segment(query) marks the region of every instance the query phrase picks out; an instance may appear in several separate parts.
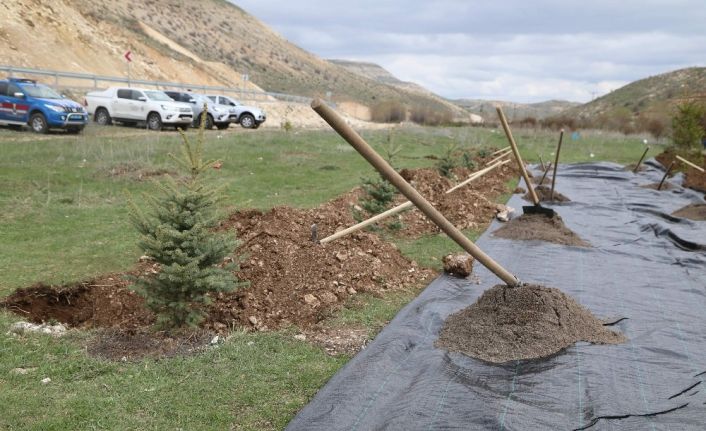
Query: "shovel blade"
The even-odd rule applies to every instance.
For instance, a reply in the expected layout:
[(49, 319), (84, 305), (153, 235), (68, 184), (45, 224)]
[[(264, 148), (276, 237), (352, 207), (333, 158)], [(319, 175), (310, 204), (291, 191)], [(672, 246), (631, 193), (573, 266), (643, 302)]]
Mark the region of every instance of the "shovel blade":
[(531, 206), (523, 206), (523, 213), (528, 214), (539, 214), (544, 215), (548, 217), (554, 217), (556, 214), (554, 210), (550, 208), (543, 207), (540, 205), (533, 205)]

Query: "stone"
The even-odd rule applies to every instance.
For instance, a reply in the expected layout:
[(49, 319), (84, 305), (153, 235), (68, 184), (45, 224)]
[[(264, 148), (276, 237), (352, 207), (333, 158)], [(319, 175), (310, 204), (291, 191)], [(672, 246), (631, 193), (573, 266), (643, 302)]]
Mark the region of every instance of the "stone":
[(41, 383), (45, 385), (51, 383), (52, 379), (47, 377), (47, 378), (42, 379), (41, 382)]
[(350, 295), (353, 295), (357, 293), (357, 292), (354, 288), (350, 287), (349, 288), (348, 286), (347, 291)]
[(320, 301), (317, 297), (312, 294), (307, 294), (305, 295), (304, 296), (304, 302), (309, 305), (310, 305), (315, 308), (319, 306), (320, 305)]
[(455, 254), (450, 254), (445, 256), (442, 260), (444, 267), (444, 272), (461, 277), (467, 277), (472, 273), (473, 257), (465, 253), (459, 253)]
[(250, 316), (249, 315), (248, 320), (252, 325), (256, 326), (258, 323), (258, 321), (256, 317), (254, 316)]
[(323, 303), (330, 304), (337, 302), (338, 300), (337, 296), (333, 293), (328, 291), (325, 291), (318, 296)]
[(293, 337), (296, 339), (300, 341), (306, 341), (306, 335), (304, 334), (297, 334)]

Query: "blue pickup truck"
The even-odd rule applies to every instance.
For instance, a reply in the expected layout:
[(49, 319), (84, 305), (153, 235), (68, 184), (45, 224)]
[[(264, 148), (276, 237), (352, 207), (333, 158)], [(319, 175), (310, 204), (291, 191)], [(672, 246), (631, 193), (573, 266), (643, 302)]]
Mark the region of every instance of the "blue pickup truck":
[(87, 112), (81, 104), (65, 98), (50, 87), (38, 83), (34, 80), (21, 78), (9, 78), (0, 81), (0, 125), (7, 125), (11, 127), (22, 127), (28, 125), (35, 133), (46, 133), (51, 129), (63, 129), (70, 133), (80, 133), (88, 122)]

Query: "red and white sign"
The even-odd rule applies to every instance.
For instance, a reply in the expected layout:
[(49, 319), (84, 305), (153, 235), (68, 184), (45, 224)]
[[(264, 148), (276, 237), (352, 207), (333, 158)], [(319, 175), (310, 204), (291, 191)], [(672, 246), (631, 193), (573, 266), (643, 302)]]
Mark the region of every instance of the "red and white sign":
[(124, 55), (124, 58), (129, 62), (131, 62), (132, 61), (131, 56), (131, 51), (127, 51)]

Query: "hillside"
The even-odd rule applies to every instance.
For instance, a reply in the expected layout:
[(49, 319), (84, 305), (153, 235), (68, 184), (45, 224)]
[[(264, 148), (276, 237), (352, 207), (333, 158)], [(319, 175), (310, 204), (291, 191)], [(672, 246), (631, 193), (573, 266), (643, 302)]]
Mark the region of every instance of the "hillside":
[(706, 68), (686, 68), (638, 80), (611, 92), (586, 104), (567, 110), (564, 114), (579, 119), (593, 120), (608, 117), (633, 117), (640, 116), (663, 117), (669, 115), (673, 106), (681, 100), (695, 96), (702, 98), (706, 95)]
[(517, 103), (504, 101), (493, 101), (477, 99), (460, 99), (453, 101), (471, 112), (492, 121), (496, 118), (495, 106), (501, 106), (508, 117), (510, 121), (521, 120), (528, 117), (532, 117), (539, 120), (560, 114), (571, 108), (580, 106), (580, 103), (558, 100), (553, 100), (528, 104)]
[[(111, 75), (125, 75), (126, 66), (122, 54), (129, 49), (133, 52), (131, 75), (136, 78), (262, 89), (314, 97), (330, 95), (332, 100), (346, 106), (371, 106), (382, 101), (397, 100), (407, 104), (417, 104), (454, 112), (456, 117), (467, 117), (465, 111), (433, 95), (384, 84), (358, 75), (309, 53), (287, 41), (253, 16), (226, 0), (204, 0), (187, 4), (180, 0), (95, 0), (89, 3), (66, 0), (20, 0), (2, 3), (4, 7), (0, 12), (0, 52), (3, 64)], [(250, 78), (246, 83), (242, 79), (244, 73)]]

